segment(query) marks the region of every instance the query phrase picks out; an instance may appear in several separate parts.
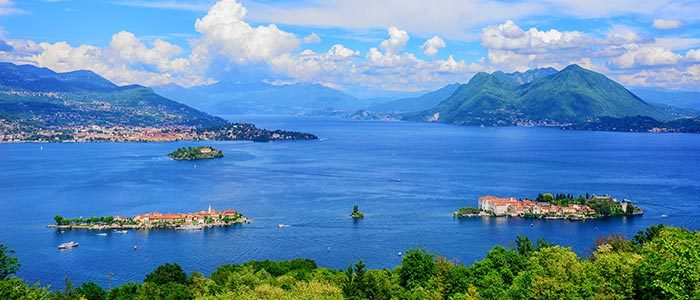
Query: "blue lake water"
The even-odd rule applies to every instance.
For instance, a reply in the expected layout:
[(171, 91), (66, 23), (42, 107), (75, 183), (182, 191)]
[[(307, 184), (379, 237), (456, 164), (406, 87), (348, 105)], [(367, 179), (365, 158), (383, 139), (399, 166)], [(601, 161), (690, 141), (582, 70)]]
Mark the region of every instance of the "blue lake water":
[[(437, 254), (469, 264), (480, 259), (495, 245), (513, 246), (516, 235), (525, 235), (572, 247), (579, 255), (589, 255), (595, 237), (616, 233), (631, 236), (639, 230), (660, 223), (700, 230), (700, 135), (560, 131), (552, 128), (482, 128), (419, 123), (364, 121), (264, 116), (235, 116), (230, 119), (252, 122), (260, 127), (309, 131), (321, 137), (321, 141), (260, 143), (244, 142), (208, 142), (225, 153), (224, 159), (192, 162), (171, 160), (165, 155), (179, 146), (198, 144), (190, 142), (166, 143), (0, 144), (0, 242), (14, 249), (22, 264), (19, 276), (61, 288), (64, 276), (75, 282), (94, 281), (107, 287), (107, 273), (113, 273), (112, 284), (141, 280), (150, 270), (165, 262), (178, 262), (188, 271), (211, 273), (218, 265), (260, 259), (312, 258), (325, 267), (342, 268), (361, 258), (372, 268), (393, 267), (401, 261), (397, 253), (419, 245)], [(474, 205), (481, 195), (533, 197), (542, 192), (596, 193), (629, 199), (646, 210), (645, 216), (578, 222), (495, 218), (453, 219), (450, 213), (460, 206)], [(237, 209), (253, 220), (253, 224), (193, 232), (157, 230), (99, 236), (90, 231), (69, 231), (62, 233), (43, 227), (57, 214), (69, 217), (118, 214), (129, 216), (149, 211), (172, 212), (203, 210), (210, 204), (215, 209)], [(349, 217), (353, 204), (358, 204), (366, 217), (356, 223)], [(69, 251), (58, 251), (58, 243), (77, 241), (81, 246)], [(292, 225), (280, 230), (279, 223)]]

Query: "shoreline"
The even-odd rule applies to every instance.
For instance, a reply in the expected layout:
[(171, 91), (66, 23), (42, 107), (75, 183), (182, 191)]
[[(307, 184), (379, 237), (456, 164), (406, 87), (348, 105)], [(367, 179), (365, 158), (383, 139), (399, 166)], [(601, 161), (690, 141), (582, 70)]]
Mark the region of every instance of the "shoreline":
[(194, 226), (189, 224), (163, 224), (149, 225), (135, 224), (113, 225), (92, 225), (87, 224), (65, 225), (50, 224), (45, 226), (47, 228), (59, 229), (94, 230), (138, 230), (161, 229), (177, 230), (178, 229), (200, 229), (220, 227), (228, 227), (241, 224), (251, 224), (251, 221), (247, 218), (243, 217), (238, 220), (232, 221), (228, 223), (217, 223), (193, 225), (196, 227), (190, 228), (182, 228), (188, 226)]

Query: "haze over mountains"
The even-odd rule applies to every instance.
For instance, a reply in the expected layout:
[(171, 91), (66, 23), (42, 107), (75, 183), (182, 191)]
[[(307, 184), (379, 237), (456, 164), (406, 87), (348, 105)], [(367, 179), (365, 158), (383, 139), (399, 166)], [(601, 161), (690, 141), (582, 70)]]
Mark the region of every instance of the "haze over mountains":
[(358, 99), (350, 94), (318, 84), (310, 84), (304, 83), (275, 85), (263, 82), (246, 83), (223, 81), (215, 84), (195, 87), (189, 89), (173, 84), (152, 87), (156, 92), (168, 98), (172, 99), (213, 114), (242, 114), (246, 113), (271, 114), (294, 114), (325, 109), (356, 110), (375, 103), (375, 101)]

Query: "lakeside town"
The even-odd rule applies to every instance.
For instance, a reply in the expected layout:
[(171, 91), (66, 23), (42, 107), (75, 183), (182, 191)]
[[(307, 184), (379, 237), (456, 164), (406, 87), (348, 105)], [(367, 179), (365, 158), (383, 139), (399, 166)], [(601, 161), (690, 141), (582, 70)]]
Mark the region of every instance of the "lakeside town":
[(8, 122), (0, 117), (0, 143), (11, 142), (167, 142), (193, 140), (246, 140), (260, 142), (283, 140), (313, 140), (318, 138), (313, 134), (290, 131), (261, 129), (252, 124), (244, 123), (232, 123), (216, 127), (204, 128), (193, 126), (165, 125), (161, 126), (82, 125), (48, 126), (44, 127)]
[(495, 217), (511, 217), (534, 218), (553, 219), (582, 220), (616, 216), (630, 216), (643, 214), (643, 210), (625, 199), (621, 201), (606, 195), (600, 196), (587, 194), (583, 196), (574, 197), (569, 194), (555, 194), (546, 193), (538, 195), (535, 199), (500, 198), (493, 196), (485, 196), (478, 198), (478, 207), (463, 207), (452, 214), (456, 217), (474, 217), (478, 216)]
[(209, 206), (208, 209), (196, 212), (178, 213), (166, 213), (154, 212), (137, 215), (133, 217), (112, 216), (68, 219), (58, 215), (54, 217), (55, 224), (49, 225), (46, 227), (61, 229), (115, 230), (140, 229), (154, 229), (199, 230), (211, 227), (221, 227), (250, 222), (239, 211), (229, 209), (218, 211)]

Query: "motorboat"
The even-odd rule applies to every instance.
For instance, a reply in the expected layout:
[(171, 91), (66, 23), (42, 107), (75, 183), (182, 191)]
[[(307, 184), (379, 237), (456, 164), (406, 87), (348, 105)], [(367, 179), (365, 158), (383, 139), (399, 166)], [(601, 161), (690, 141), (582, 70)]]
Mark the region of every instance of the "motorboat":
[(174, 228), (177, 230), (203, 230), (203, 226), (193, 225), (184, 225)]
[(107, 233), (97, 233), (98, 236), (107, 236)]
[(129, 232), (126, 230), (115, 230), (112, 232), (116, 233), (121, 234), (126, 234)]
[(80, 244), (79, 243), (72, 241), (70, 242), (63, 243), (58, 246), (59, 249), (69, 249), (75, 247), (76, 247)]

